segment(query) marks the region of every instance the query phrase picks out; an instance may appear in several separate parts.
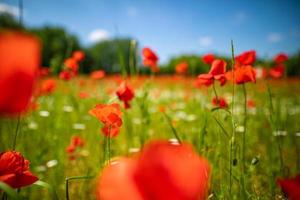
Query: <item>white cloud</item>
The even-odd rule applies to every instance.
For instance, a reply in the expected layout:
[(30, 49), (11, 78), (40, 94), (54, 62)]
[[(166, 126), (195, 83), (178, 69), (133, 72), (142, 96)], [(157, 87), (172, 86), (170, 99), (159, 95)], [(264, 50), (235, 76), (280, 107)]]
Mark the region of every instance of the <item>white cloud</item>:
[(94, 30), (89, 34), (88, 39), (92, 42), (97, 42), (109, 39), (110, 37), (110, 35), (108, 31), (103, 29), (97, 29), (95, 30)]
[(207, 47), (212, 45), (213, 43), (213, 38), (209, 36), (203, 36), (205, 37), (201, 37), (198, 39), (198, 43), (203, 47)]
[(283, 39), (281, 34), (279, 33), (271, 33), (267, 36), (267, 40), (271, 43), (275, 43), (279, 42)]
[(19, 11), (18, 7), (9, 5), (4, 3), (0, 3), (0, 14), (3, 13), (7, 13), (12, 15), (16, 17), (20, 16), (19, 15)]
[(134, 7), (128, 7), (127, 10), (127, 15), (131, 17), (135, 17), (137, 14), (137, 9)]

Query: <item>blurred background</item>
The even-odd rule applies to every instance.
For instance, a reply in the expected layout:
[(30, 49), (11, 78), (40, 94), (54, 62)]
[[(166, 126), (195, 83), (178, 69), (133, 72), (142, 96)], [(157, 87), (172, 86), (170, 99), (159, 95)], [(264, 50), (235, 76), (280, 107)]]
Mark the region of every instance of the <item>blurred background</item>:
[(224, 1), (208, 0), (173, 1), (145, 0), (44, 0), (37, 1), (30, 0), (0, 0), (0, 28), (23, 29), (36, 34), (41, 40), (43, 44), (42, 66), (51, 68), (54, 74), (60, 72), (63, 61), (75, 50), (82, 49), (87, 55), (80, 72), (86, 73), (99, 69), (103, 69), (109, 73), (119, 73), (122, 67), (128, 67), (133, 59), (141, 73), (149, 73), (148, 69), (142, 67), (140, 55), (142, 47), (151, 47), (159, 56), (159, 62), (161, 73), (173, 73), (176, 64), (182, 61), (187, 61), (191, 69), (190, 74), (195, 75), (207, 71), (208, 67), (200, 60), (201, 54), (212, 53), (229, 60), (231, 52), (230, 41), (233, 40), (236, 54), (252, 49), (256, 50), (258, 58), (258, 65), (268, 68), (272, 65), (272, 58), (278, 53), (283, 52), (288, 54), (290, 58), (287, 64), (287, 72), (289, 76), (300, 76), (300, 1), (294, 0), (281, 1), (277, 0), (264, 0), (246, 1), (228, 0)]

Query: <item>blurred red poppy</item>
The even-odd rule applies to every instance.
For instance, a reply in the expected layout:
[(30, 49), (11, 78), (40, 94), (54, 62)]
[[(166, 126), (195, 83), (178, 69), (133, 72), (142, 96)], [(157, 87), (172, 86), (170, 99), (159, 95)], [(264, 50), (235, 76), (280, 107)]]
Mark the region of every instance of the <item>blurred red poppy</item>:
[(97, 80), (101, 79), (105, 77), (105, 71), (103, 70), (96, 70), (98, 71), (93, 71), (90, 75), (91, 78)]
[(274, 60), (276, 64), (280, 64), (287, 61), (288, 60), (288, 56), (287, 55), (283, 53), (281, 53), (277, 54), (274, 58)]
[(47, 80), (43, 80), (40, 87), (40, 95), (48, 95), (55, 91), (56, 87), (56, 81), (53, 79), (45, 79)]
[(221, 97), (218, 97), (218, 101), (216, 97), (215, 96), (212, 100), (212, 104), (215, 106), (217, 106), (221, 108), (228, 108), (228, 104), (225, 98)]
[(254, 108), (256, 106), (255, 102), (251, 99), (250, 98), (247, 102), (247, 106), (250, 108)]
[(204, 85), (209, 86), (216, 80), (220, 81), (220, 85), (223, 86), (226, 82), (225, 71), (226, 73), (226, 62), (223, 60), (217, 59), (215, 60), (214, 60), (211, 66), (211, 68), (208, 74), (201, 74), (197, 77), (198, 81), (199, 84), (203, 84)]
[[(256, 73), (255, 69), (251, 66), (249, 65), (245, 65), (247, 66), (243, 66), (235, 68), (234, 73), (234, 82), (237, 84), (243, 84), (249, 82), (256, 82)], [(229, 80), (232, 80), (232, 72), (230, 71), (229, 70), (226, 74), (226, 78)]]
[(119, 133), (120, 130), (119, 127), (112, 127), (105, 125), (101, 130), (101, 131), (104, 135), (108, 137), (108, 136), (112, 137), (116, 137)]
[(79, 92), (78, 94), (79, 98), (84, 99), (89, 98), (89, 93), (85, 92)]
[(134, 177), (138, 187), (145, 199), (155, 199), (159, 200), (170, 199), (174, 200), (197, 199), (205, 199), (207, 195), (208, 191), (210, 175), (210, 167), (208, 161), (201, 157), (193, 150), (192, 146), (186, 143), (180, 144), (173, 144), (167, 141), (154, 141), (145, 145), (137, 161), (137, 166)]
[(186, 74), (188, 70), (188, 63), (186, 62), (181, 62), (177, 64), (175, 70), (177, 74)]
[(85, 144), (84, 140), (79, 136), (78, 135), (74, 135), (73, 137), (72, 135), (71, 141), (69, 145), (66, 149), (66, 151), (68, 154), (68, 156), (70, 160), (74, 160), (80, 156), (80, 153), (79, 155), (78, 150), (82, 148)]
[(116, 92), (117, 95), (120, 100), (123, 101), (125, 109), (126, 109), (130, 108), (130, 104), (129, 103), (134, 97), (134, 91), (132, 87), (127, 83), (124, 81), (125, 82), (121, 83)]
[(74, 51), (72, 55), (72, 58), (76, 60), (78, 62), (82, 61), (85, 57), (85, 55), (83, 51), (77, 50), (78, 51)]
[(285, 66), (282, 64), (280, 64), (276, 66), (271, 68), (269, 71), (269, 75), (273, 78), (279, 78), (283, 77), (285, 70)]
[(294, 177), (289, 179), (279, 179), (278, 178), (277, 183), (281, 188), (288, 198), (290, 200), (299, 200), (300, 198), (300, 174), (299, 174)]
[(38, 76), (41, 77), (45, 77), (49, 75), (50, 73), (50, 69), (47, 67), (43, 67), (39, 69), (38, 72)]
[[(89, 115), (90, 114), (95, 117), (104, 124), (104, 126), (109, 128), (112, 129), (116, 128), (120, 128), (123, 122), (121, 117), (122, 115), (122, 113), (120, 109), (120, 105), (115, 103), (111, 104), (107, 104), (109, 105), (102, 104), (99, 104), (89, 111)], [(110, 136), (112, 136), (112, 132), (111, 131)]]
[(8, 151), (6, 152), (2, 152), (0, 155), (0, 182), (3, 182), (14, 188), (19, 188), (30, 185), (37, 181), (39, 179), (29, 171), (29, 161), (24, 158), (21, 154), (21, 153), (14, 151)]
[(106, 200), (128, 199), (139, 200), (149, 200), (153, 199), (160, 200), (170, 199), (175, 200), (180, 200), (195, 199), (204, 200), (207, 196), (209, 187), (210, 173), (210, 166), (207, 160), (201, 157), (193, 150), (192, 146), (186, 143), (180, 144), (176, 143), (176, 144), (165, 141), (152, 141), (144, 146), (142, 151), (132, 158), (120, 158), (112, 162), (107, 166), (104, 169), (97, 186), (97, 199)]
[(72, 73), (70, 71), (66, 70), (62, 71), (59, 73), (59, 78), (62, 80), (68, 81), (69, 80), (72, 78)]
[(256, 51), (254, 50), (249, 50), (251, 51), (247, 51), (239, 55), (235, 58), (236, 62), (241, 65), (253, 65), (254, 61), (255, 63), (256, 57)]
[(79, 72), (78, 71), (78, 65), (77, 60), (76, 60), (73, 58), (68, 58), (64, 61), (64, 65), (69, 69), (75, 73)]
[(159, 59), (158, 57), (150, 48), (146, 47), (142, 49), (143, 62), (144, 66), (149, 67), (150, 67), (153, 72), (158, 72), (159, 70), (158, 66), (157, 68), (157, 63)]
[(40, 44), (38, 40), (34, 37), (28, 34), (20, 32), (1, 31), (0, 34), (0, 88), (1, 92), (0, 99), (0, 115), (16, 116), (20, 113), (25, 111), (27, 108), (33, 92), (35, 81), (37, 75), (40, 59)]
[(214, 60), (215, 60), (215, 56), (212, 54), (207, 54), (203, 56), (202, 59), (204, 63), (211, 65)]

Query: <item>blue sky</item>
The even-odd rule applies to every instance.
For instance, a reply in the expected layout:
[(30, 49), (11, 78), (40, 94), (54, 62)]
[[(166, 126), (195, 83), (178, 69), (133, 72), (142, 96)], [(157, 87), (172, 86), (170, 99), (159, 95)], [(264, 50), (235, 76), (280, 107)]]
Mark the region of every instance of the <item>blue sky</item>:
[[(221, 1), (213, 0), (184, 0), (180, 1), (172, 0), (24, 0), (24, 8), (25, 12), (24, 19), (25, 23), (30, 26), (53, 25), (63, 26), (79, 37), (83, 45), (90, 46), (93, 42), (118, 36), (132, 37), (138, 40), (141, 47), (148, 46), (154, 49), (160, 57), (162, 62), (173, 56), (183, 53), (195, 53), (199, 54), (209, 52), (226, 55), (230, 55), (230, 39), (234, 40), (236, 53), (240, 53), (245, 50), (256, 49), (259, 56), (264, 57), (271, 57), (278, 52), (297, 53), (300, 49), (300, 1), (294, 0), (252, 0), (247, 1), (225, 0)], [(17, 0), (0, 0), (0, 12), (8, 11), (17, 15)]]

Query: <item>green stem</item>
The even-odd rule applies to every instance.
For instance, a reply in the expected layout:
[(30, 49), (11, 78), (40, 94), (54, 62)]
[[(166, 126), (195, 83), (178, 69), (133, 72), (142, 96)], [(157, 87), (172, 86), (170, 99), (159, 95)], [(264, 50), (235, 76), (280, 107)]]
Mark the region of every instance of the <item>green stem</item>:
[(68, 177), (65, 179), (66, 195), (66, 200), (67, 200), (71, 199), (69, 197), (69, 181), (73, 180), (88, 179), (94, 178), (94, 176), (74, 176), (72, 177)]
[(17, 124), (14, 137), (12, 149), (15, 150), (16, 146), (17, 139), (19, 127), (20, 125), (20, 116), (19, 114)]
[(179, 137), (179, 136), (176, 130), (172, 124), (170, 117), (164, 112), (163, 113), (164, 115), (167, 120), (168, 123), (171, 128), (172, 131), (175, 137), (180, 144), (182, 143), (180, 138)]
[(245, 155), (246, 147), (246, 135), (247, 117), (247, 93), (245, 84), (242, 84), (244, 97), (244, 122), (243, 127), (244, 125), (244, 131), (242, 135), (242, 171), (241, 175), (242, 189), (242, 193), (243, 199), (246, 199), (245, 179), (246, 161)]
[(215, 82), (213, 82), (213, 89), (217, 102), (217, 106), (219, 106), (219, 100), (216, 90), (215, 86)]

